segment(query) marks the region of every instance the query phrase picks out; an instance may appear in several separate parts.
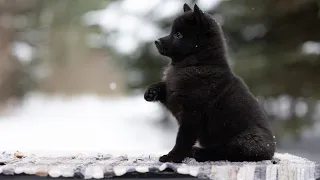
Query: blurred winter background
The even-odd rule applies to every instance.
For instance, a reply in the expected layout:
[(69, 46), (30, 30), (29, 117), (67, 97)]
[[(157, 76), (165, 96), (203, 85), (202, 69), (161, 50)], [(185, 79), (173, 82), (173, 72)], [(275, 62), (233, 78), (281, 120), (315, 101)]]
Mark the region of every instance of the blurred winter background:
[(174, 144), (177, 125), (173, 118), (158, 104), (145, 102), (142, 95), (146, 86), (160, 79), (162, 70), (169, 61), (157, 53), (153, 44), (154, 40), (168, 32), (173, 18), (182, 11), (182, 6), (185, 1), (193, 6), (195, 2), (205, 11), (211, 14), (221, 24), (226, 36), (229, 49), (232, 67), (247, 83), (269, 115), (277, 140), (278, 151), (292, 153), (320, 162), (320, 3), (316, 0), (192, 0), (186, 1), (176, 0), (20, 0), (0, 0), (0, 150), (41, 151), (95, 151), (115, 153), (151, 153), (169, 150)]

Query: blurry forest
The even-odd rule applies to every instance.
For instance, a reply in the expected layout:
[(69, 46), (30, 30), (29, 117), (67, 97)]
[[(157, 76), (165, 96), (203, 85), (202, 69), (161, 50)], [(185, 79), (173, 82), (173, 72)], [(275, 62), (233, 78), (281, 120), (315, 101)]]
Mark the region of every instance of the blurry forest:
[[(75, 94), (80, 93), (94, 93), (104, 95), (127, 95), (134, 92), (141, 92), (151, 83), (159, 80), (163, 69), (168, 60), (160, 56), (154, 49), (153, 40), (142, 41), (133, 53), (125, 54), (119, 53), (106, 42), (117, 34), (117, 30), (106, 30), (98, 24), (85, 24), (82, 18), (86, 13), (105, 8), (122, 1), (100, 0), (0, 0), (0, 101), (3, 106), (14, 101), (18, 101), (31, 91), (38, 91), (49, 93)], [(243, 78), (269, 114), (278, 137), (294, 135), (298, 140), (303, 129), (309, 129), (319, 122), (320, 116), (320, 82), (320, 0), (223, 0), (218, 4), (202, 9), (211, 14), (222, 26), (229, 46), (230, 62), (236, 73)], [(159, 36), (169, 31), (172, 20), (177, 14), (158, 17), (156, 12), (161, 8), (162, 3), (158, 3), (156, 7), (139, 17), (153, 24), (160, 29)], [(170, 116), (166, 115), (162, 121), (170, 121)], [(179, 13), (182, 13), (182, 1), (179, 5)], [(198, 1), (185, 1), (192, 5)]]
[[(32, 90), (43, 91), (49, 93), (54, 93), (61, 92), (65, 94), (81, 93), (86, 91), (101, 94), (110, 94), (109, 87), (114, 81), (122, 81), (121, 73), (117, 73), (117, 67), (106, 62), (111, 60), (107, 58), (105, 49), (101, 48), (95, 48), (89, 45), (88, 46), (87, 35), (91, 32), (100, 30), (86, 27), (82, 22), (82, 15), (88, 11), (104, 7), (107, 1), (101, 0), (90, 1), (82, 0), (10, 0), (2, 0), (0, 3), (0, 53), (1, 63), (0, 70), (1, 74), (0, 89), (0, 101), (5, 102), (22, 98), (26, 93)], [(121, 89), (121, 83), (119, 83), (118, 89)], [(105, 82), (103, 85), (101, 81)]]

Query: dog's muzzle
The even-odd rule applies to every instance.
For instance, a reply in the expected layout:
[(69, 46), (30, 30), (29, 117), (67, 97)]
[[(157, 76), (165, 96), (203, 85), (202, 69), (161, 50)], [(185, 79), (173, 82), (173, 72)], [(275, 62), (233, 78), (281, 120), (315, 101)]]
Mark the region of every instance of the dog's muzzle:
[(161, 40), (157, 40), (156, 39), (155, 44), (160, 54), (164, 54), (165, 52), (165, 50), (163, 42)]

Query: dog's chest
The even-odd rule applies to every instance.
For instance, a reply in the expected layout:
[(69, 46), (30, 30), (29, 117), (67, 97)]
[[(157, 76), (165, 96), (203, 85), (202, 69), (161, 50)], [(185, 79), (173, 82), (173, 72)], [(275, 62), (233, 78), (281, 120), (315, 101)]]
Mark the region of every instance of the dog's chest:
[(180, 114), (183, 109), (183, 104), (181, 100), (181, 87), (179, 87), (181, 83), (181, 79), (177, 71), (173, 68), (169, 67), (169, 68), (165, 70), (163, 80), (165, 82), (166, 86), (166, 105), (167, 107), (177, 119), (179, 121), (180, 117), (179, 119)]
[(163, 81), (165, 82), (166, 86), (167, 99), (168, 98), (173, 98), (182, 93), (182, 90), (184, 90), (183, 83), (187, 79), (183, 78), (183, 74), (176, 69), (172, 67), (168, 67), (164, 72)]

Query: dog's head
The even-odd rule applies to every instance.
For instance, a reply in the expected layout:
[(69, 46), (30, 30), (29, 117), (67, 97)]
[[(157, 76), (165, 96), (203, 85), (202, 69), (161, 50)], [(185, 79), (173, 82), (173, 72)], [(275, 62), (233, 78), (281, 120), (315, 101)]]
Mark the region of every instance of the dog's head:
[(174, 61), (180, 61), (189, 56), (200, 51), (201, 50), (213, 45), (213, 36), (221, 36), (219, 27), (217, 23), (212, 19), (210, 15), (205, 13), (195, 4), (193, 11), (186, 3), (183, 7), (184, 13), (179, 16), (174, 20), (170, 34), (155, 41), (155, 44), (160, 54), (169, 57)]

